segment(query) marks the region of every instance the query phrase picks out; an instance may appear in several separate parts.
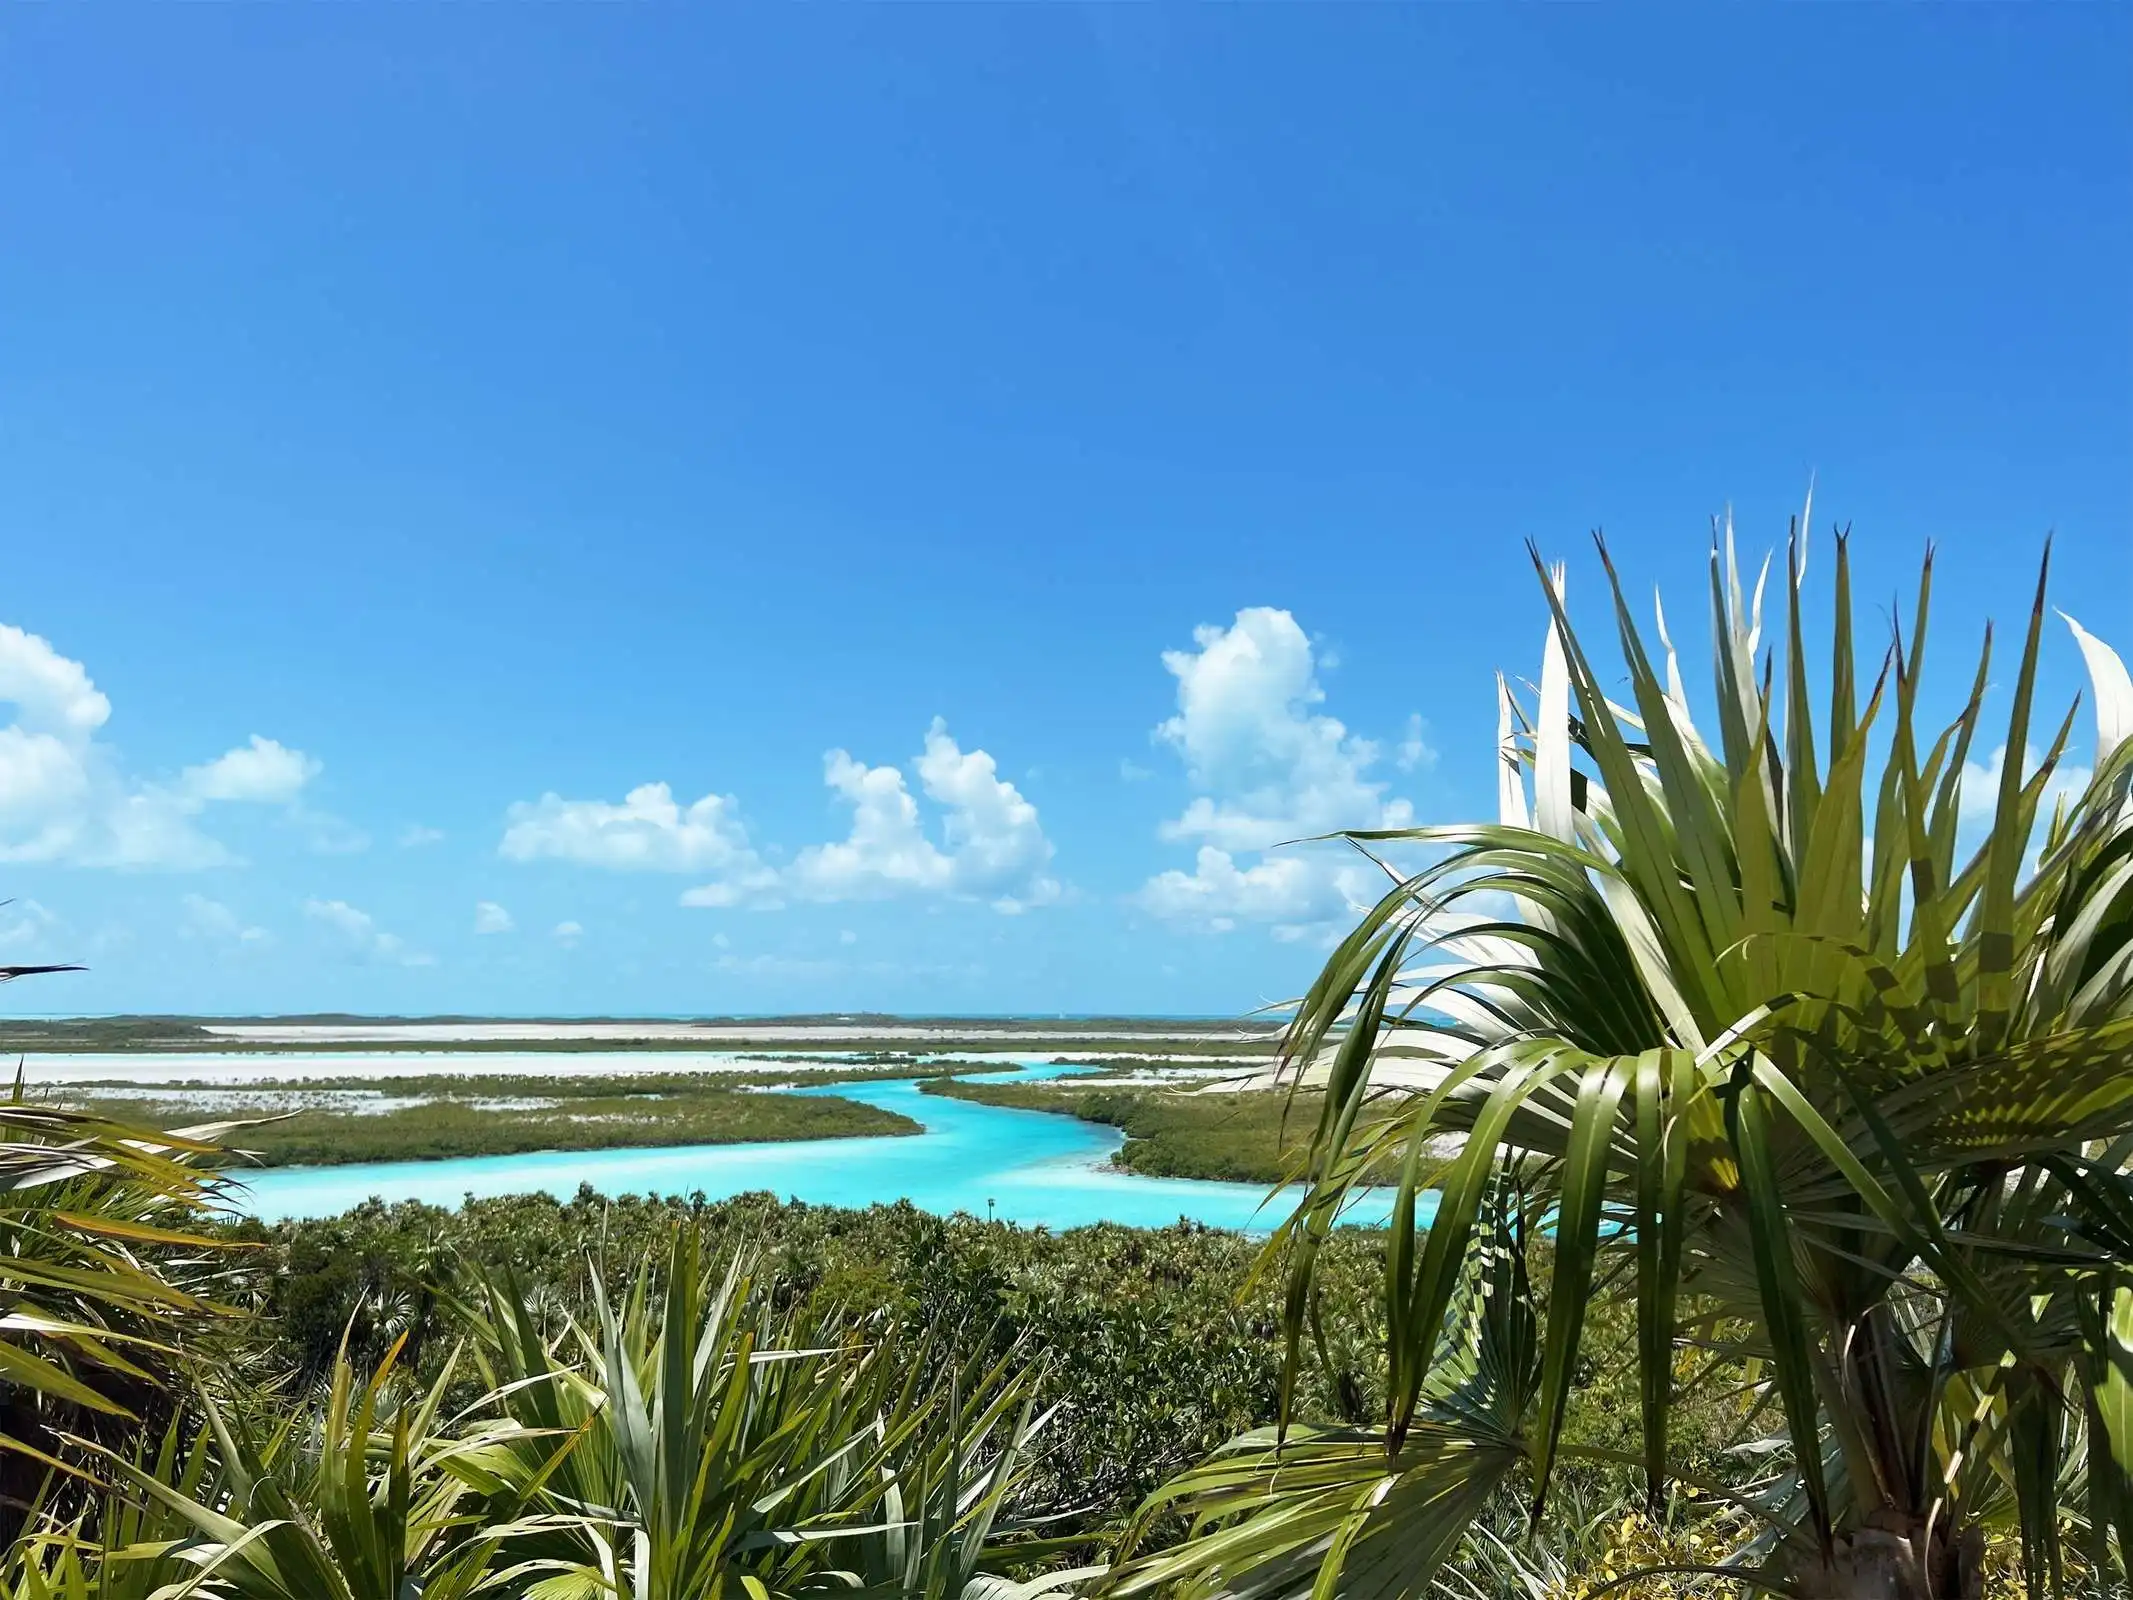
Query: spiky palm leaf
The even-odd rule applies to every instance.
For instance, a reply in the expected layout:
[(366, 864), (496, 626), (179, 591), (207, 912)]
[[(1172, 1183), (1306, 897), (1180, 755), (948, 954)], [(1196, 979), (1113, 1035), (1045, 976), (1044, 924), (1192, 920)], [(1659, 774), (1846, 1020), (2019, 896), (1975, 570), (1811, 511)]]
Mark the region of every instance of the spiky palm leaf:
[[(217, 1138), (232, 1125), (220, 1124), (168, 1133), (141, 1129), (31, 1099), (19, 1068), (11, 1091), (0, 1103), (0, 1536), (18, 1528), (27, 1488), (49, 1470), (68, 1470), (51, 1452), (53, 1426), (82, 1427), (84, 1413), (128, 1420), (171, 1384), (180, 1346), (206, 1319), (208, 1264), (226, 1248), (201, 1234), (198, 1214), (219, 1195)], [(8, 968), (0, 976), (11, 977), (55, 968)]]
[[(48, 1522), (35, 1533), (16, 1542), (7, 1566), (0, 1569), (0, 1596), (6, 1600), (149, 1600), (192, 1577), (192, 1569), (169, 1552), (183, 1545), (194, 1532), (190, 1521), (162, 1501), (111, 1495), (63, 1523)], [(124, 1453), (129, 1465), (191, 1500), (212, 1492), (208, 1433), (173, 1421), (153, 1444), (138, 1437)], [(107, 1559), (107, 1550), (129, 1552), (121, 1558)]]
[(261, 1434), (202, 1396), (212, 1448), (212, 1472), (173, 1482), (166, 1471), (102, 1450), (115, 1479), (151, 1515), (183, 1532), (130, 1544), (108, 1533), (98, 1564), (115, 1569), (143, 1561), (189, 1569), (188, 1578), (155, 1591), (158, 1600), (195, 1595), (205, 1600), (459, 1600), (542, 1570), (536, 1566), (499, 1564), (496, 1553), (506, 1540), (539, 1525), (499, 1514), (493, 1502), (480, 1520), (466, 1513), (473, 1494), (453, 1462), (487, 1443), (487, 1431), (446, 1426), (440, 1412), (455, 1369), (450, 1361), (429, 1388), (402, 1396), (393, 1381), (402, 1343), (396, 1343), (374, 1375), (359, 1381), (343, 1351), (315, 1434), (300, 1416)]
[[(758, 1295), (739, 1260), (718, 1276), (703, 1271), (694, 1232), (677, 1231), (656, 1292), (648, 1262), (620, 1304), (610, 1303), (595, 1273), (594, 1320), (551, 1342), (511, 1285), (487, 1284), (475, 1351), (507, 1426), (453, 1464), (472, 1489), (507, 1507), (540, 1502), (556, 1514), (543, 1528), (513, 1537), (509, 1551), (556, 1568), (538, 1590), (544, 1600), (611, 1595), (620, 1600), (695, 1600), (733, 1590), (761, 1599), (823, 1589), (946, 1600), (996, 1586), (985, 1579), (1010, 1526), (1004, 1514), (1027, 1474), (1041, 1419), (1032, 1413), (1030, 1374), (1003, 1363), (943, 1379), (923, 1352), (899, 1352), (831, 1324), (807, 1339)], [(1044, 1547), (1017, 1541), (1013, 1553), (1041, 1557)]]
[(1484, 1197), (1484, 1239), (1467, 1258), (1461, 1284), (1410, 1408), (1388, 1429), (1295, 1427), (1255, 1430), (1164, 1487), (1143, 1507), (1124, 1542), (1128, 1553), (1162, 1520), (1183, 1512), (1191, 1523), (1181, 1543), (1121, 1564), (1112, 1581), (1116, 1593), (1134, 1595), (1173, 1588), (1182, 1595), (1291, 1596), (1305, 1593), (1398, 1596), (1427, 1587), (1474, 1517), (1530, 1453), (1525, 1421), (1539, 1373), (1535, 1307), (1526, 1275), (1525, 1207), (1512, 1184), (1500, 1173)]
[[(1858, 682), (1845, 543), (1837, 541), (1833, 637), (1819, 690), (1811, 677), (1802, 599), (1804, 539), (1786, 552), (1783, 674), (1762, 650), (1762, 582), (1746, 599), (1728, 531), (1713, 551), (1715, 741), (1699, 732), (1662, 614), (1654, 658), (1608, 566), (1630, 705), (1616, 705), (1569, 621), (1560, 572), (1542, 575), (1551, 621), (1535, 709), (1501, 690), (1502, 813), (1496, 823), (1356, 836), (1362, 846), (1429, 845), (1440, 859), (1397, 884), (1336, 950), (1292, 1022), (1286, 1062), (1328, 1089), (1313, 1145), (1313, 1188), (1277, 1242), (1292, 1266), (1291, 1352), (1300, 1340), (1316, 1253), (1352, 1188), (1393, 1150), (1408, 1150), (1387, 1268), (1392, 1449), (1425, 1401), (1497, 1166), (1513, 1159), (1554, 1209), (1556, 1255), (1527, 1442), (1537, 1495), (1546, 1495), (1594, 1286), (1626, 1280), (1636, 1296), (1646, 1471), (1655, 1497), (1668, 1476), (1674, 1350), (1700, 1327), (1683, 1313), (1690, 1300), (1747, 1327), (1790, 1441), (1794, 1477), (1776, 1567), (1844, 1591), (1868, 1565), (1906, 1565), (1928, 1593), (1959, 1592), (1975, 1544), (1966, 1528), (2000, 1483), (2012, 1487), (2034, 1584), (2057, 1581), (2061, 1524), (2087, 1518), (2087, 1559), (2113, 1567), (2127, 1559), (2126, 1291), (2133, 1205), (2126, 1167), (2133, 1106), (2133, 688), (2115, 654), (2075, 626), (2096, 693), (2097, 755), (2089, 782), (2045, 817), (2043, 803), (2071, 732), (2072, 712), (2025, 772), (2045, 611), (2041, 578), (2011, 693), (2003, 761), (1982, 843), (1965, 851), (1962, 776), (1983, 722), (1991, 635), (1959, 716), (1935, 734), (1919, 712), (1931, 579), (1929, 556), (1913, 621), (1869, 685)], [(1347, 1589), (1337, 1545), (1317, 1579), (1323, 1593)], [(1445, 1134), (1464, 1141), (1442, 1164), (1424, 1155)]]

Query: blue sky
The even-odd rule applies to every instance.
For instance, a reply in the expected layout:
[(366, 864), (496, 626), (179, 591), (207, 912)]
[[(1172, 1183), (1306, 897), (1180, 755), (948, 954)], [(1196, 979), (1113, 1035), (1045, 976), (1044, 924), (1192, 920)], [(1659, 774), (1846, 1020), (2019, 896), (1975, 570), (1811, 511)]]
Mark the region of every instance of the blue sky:
[[(92, 965), (8, 995), (20, 1011), (762, 1012), (801, 1009), (1230, 1013), (1301, 988), (1351, 892), (1338, 858), (1264, 850), (1292, 831), (1489, 812), (1495, 669), (1535, 670), (1542, 617), (1524, 540), (1571, 558), (1573, 598), (1598, 625), (1588, 530), (1603, 526), (1633, 584), (1662, 583), (1698, 639), (1706, 519), (1730, 502), (1752, 548), (1775, 542), (1814, 472), (1819, 519), (1851, 522), (1864, 597), (1891, 595), (1937, 540), (1944, 672), (1988, 613), (2013, 621), (2046, 531), (2057, 532), (2057, 600), (2123, 648), (2133, 623), (2133, 16), (2106, 8), (1595, 10), (967, 8), (9, 11), (0, 25), (0, 623), (1, 953)], [(2054, 636), (2044, 686), (2056, 704), (2079, 686), (2072, 646)]]

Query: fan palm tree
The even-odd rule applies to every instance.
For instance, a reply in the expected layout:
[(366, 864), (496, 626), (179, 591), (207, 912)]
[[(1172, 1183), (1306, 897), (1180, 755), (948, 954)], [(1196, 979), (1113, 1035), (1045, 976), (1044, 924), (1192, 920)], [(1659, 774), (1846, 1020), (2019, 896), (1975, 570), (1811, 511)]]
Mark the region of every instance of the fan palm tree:
[(359, 1377), (344, 1339), (321, 1406), (280, 1407), (246, 1380), (201, 1371), (158, 1448), (61, 1433), (67, 1471), (102, 1482), (61, 1516), (47, 1503), (0, 1563), (0, 1600), (445, 1600), (484, 1594), (543, 1600), (707, 1600), (831, 1593), (887, 1600), (1060, 1600), (1100, 1569), (1054, 1572), (1020, 1583), (1002, 1574), (1045, 1564), (1076, 1541), (1044, 1541), (1015, 1519), (1046, 1419), (1034, 1406), (1034, 1372), (1014, 1359), (956, 1363), (944, 1349), (899, 1350), (833, 1317), (812, 1341), (794, 1341), (795, 1318), (772, 1308), (737, 1263), (721, 1275), (701, 1270), (696, 1233), (678, 1231), (658, 1277), (646, 1262), (618, 1304), (595, 1283), (592, 1321), (551, 1336), (512, 1285), (482, 1281), (479, 1306), (454, 1305), (470, 1333), (479, 1382), (456, 1414), (446, 1398), (468, 1396), (462, 1346), (419, 1388), (404, 1376), (405, 1331), (369, 1377)]
[(1026, 1562), (1054, 1552), (1023, 1537), (1007, 1513), (1027, 1481), (1044, 1418), (1033, 1410), (1033, 1372), (1011, 1361), (942, 1374), (926, 1352), (899, 1351), (831, 1321), (810, 1340), (756, 1291), (740, 1260), (718, 1274), (704, 1272), (694, 1231), (677, 1231), (664, 1265), (664, 1291), (655, 1291), (647, 1262), (620, 1303), (610, 1303), (595, 1272), (593, 1320), (551, 1341), (511, 1285), (489, 1282), (474, 1321), (475, 1353), (501, 1421), (480, 1446), (459, 1453), (451, 1469), (490, 1502), (485, 1521), (544, 1506), (552, 1515), (505, 1541), (506, 1556), (552, 1572), (539, 1589), (544, 1599), (703, 1600), (728, 1592), (765, 1600), (820, 1590), (908, 1600), (1018, 1600), (1022, 1590), (991, 1575), (1002, 1559)]
[[(168, 1448), (152, 1467), (108, 1449), (97, 1451), (124, 1492), (104, 1508), (113, 1524), (87, 1567), (98, 1579), (123, 1579), (136, 1567), (185, 1576), (153, 1590), (150, 1598), (197, 1594), (204, 1600), (458, 1600), (543, 1570), (500, 1566), (496, 1554), (506, 1539), (534, 1524), (464, 1514), (473, 1492), (454, 1466), (457, 1458), (484, 1446), (487, 1429), (449, 1427), (440, 1412), (455, 1372), (450, 1360), (429, 1387), (402, 1396), (392, 1382), (404, 1335), (367, 1380), (358, 1380), (343, 1350), (314, 1431), (308, 1416), (286, 1417), (262, 1434), (246, 1418), (227, 1415), (207, 1393), (200, 1397), (206, 1423), (178, 1475)], [(127, 1541), (128, 1517), (160, 1536)]]
[[(1392, 883), (1326, 963), (1287, 1031), (1284, 1067), (1327, 1090), (1311, 1147), (1311, 1188), (1275, 1243), (1288, 1265), (1291, 1367), (1308, 1326), (1316, 1254), (1355, 1187), (1389, 1158), (1402, 1161), (1385, 1277), (1389, 1411), (1339, 1518), (1308, 1516), (1318, 1444), (1300, 1434), (1258, 1443), (1259, 1495), (1237, 1497), (1234, 1454), (1195, 1471), (1168, 1492), (1201, 1520), (1184, 1546), (1125, 1570), (1127, 1588), (1179, 1582), (1204, 1593), (1405, 1595), (1424, 1588), (1478, 1505), (1445, 1474), (1500, 1475), (1512, 1450), (1538, 1516), (1566, 1445), (1562, 1428), (1595, 1294), (1634, 1298), (1645, 1484), (1656, 1502), (1677, 1466), (1669, 1423), (1680, 1355), (1696, 1345), (1741, 1362), (1781, 1430), (1778, 1473), (1743, 1494), (1764, 1530), (1726, 1568), (1799, 1595), (1923, 1599), (1977, 1594), (1984, 1529), (2012, 1526), (2032, 1593), (2123, 1581), (2133, 1550), (2133, 734), (2133, 685), (2117, 655), (2069, 620), (2093, 684), (2097, 751), (2085, 777), (2063, 766), (2073, 711), (2028, 755), (2046, 608), (2042, 575), (2021, 643), (1996, 775), (1977, 793), (1991, 632), (1958, 716), (1934, 731), (1920, 710), (1933, 563), (1928, 555), (1911, 623), (1863, 683), (1853, 633), (1848, 552), (1837, 539), (1830, 643), (1818, 674), (1806, 639), (1803, 522), (1785, 553), (1781, 663), (1763, 648), (1762, 579), (1745, 595), (1729, 526), (1712, 544), (1712, 738), (1699, 728), (1662, 612), (1651, 649), (1605, 556), (1629, 704), (1617, 704), (1569, 617), (1560, 570), (1539, 569), (1551, 626), (1534, 701), (1499, 681), (1501, 801), (1496, 822), (1351, 836), (1367, 853), (1426, 846), (1436, 859)], [(1460, 1466), (1444, 1467), (1443, 1366), (1507, 1163), (1550, 1223), (1554, 1251), (1530, 1389), (1511, 1424), (1468, 1430)]]
[[(236, 1123), (157, 1133), (30, 1099), (19, 1070), (11, 1093), (0, 1101), (0, 1535), (14, 1535), (26, 1504), (48, 1471), (69, 1469), (51, 1454), (54, 1426), (83, 1429), (94, 1416), (128, 1424), (171, 1383), (182, 1343), (212, 1312), (203, 1292), (208, 1262), (224, 1248), (197, 1230), (199, 1210), (219, 1193), (217, 1139)], [(0, 968), (0, 980), (70, 968)]]
[[(157, 1436), (142, 1434), (104, 1458), (122, 1461), (117, 1473), (152, 1477), (167, 1492), (163, 1498), (107, 1496), (91, 1503), (68, 1522), (45, 1517), (34, 1533), (17, 1541), (0, 1570), (0, 1600), (147, 1600), (195, 1575), (195, 1568), (179, 1553), (193, 1545), (196, 1528), (191, 1517), (175, 1507), (197, 1505), (203, 1497), (219, 1497), (211, 1479), (210, 1432), (175, 1420)], [(128, 1551), (125, 1559), (105, 1560), (106, 1549)], [(91, 1446), (89, 1456), (104, 1455), (108, 1447)]]

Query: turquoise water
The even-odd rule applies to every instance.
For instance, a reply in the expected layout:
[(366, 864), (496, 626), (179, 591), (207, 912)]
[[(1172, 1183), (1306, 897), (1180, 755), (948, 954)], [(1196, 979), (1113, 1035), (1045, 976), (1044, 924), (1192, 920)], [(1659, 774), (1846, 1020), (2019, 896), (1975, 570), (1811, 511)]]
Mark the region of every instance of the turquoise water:
[[(542, 1191), (567, 1199), (584, 1183), (608, 1194), (704, 1195), (715, 1199), (758, 1190), (815, 1204), (854, 1207), (905, 1200), (937, 1215), (959, 1212), (1060, 1229), (1106, 1221), (1137, 1226), (1164, 1226), (1183, 1218), (1219, 1227), (1267, 1232), (1287, 1216), (1297, 1196), (1291, 1191), (1272, 1195), (1260, 1185), (1139, 1177), (1106, 1166), (1123, 1137), (1115, 1130), (1062, 1115), (981, 1105), (920, 1092), (919, 1080), (887, 1080), (806, 1088), (796, 1093), (838, 1096), (902, 1113), (925, 1127), (921, 1135), (669, 1148), (536, 1153), (510, 1156), (270, 1170), (253, 1175), (241, 1209), (267, 1219), (336, 1215), (373, 1197), (455, 1206), (465, 1198)], [(1381, 1225), (1390, 1209), (1389, 1196), (1378, 1191), (1359, 1198), (1348, 1219), (1364, 1225)], [(1028, 1064), (990, 1077), (1052, 1077), (1074, 1069)]]

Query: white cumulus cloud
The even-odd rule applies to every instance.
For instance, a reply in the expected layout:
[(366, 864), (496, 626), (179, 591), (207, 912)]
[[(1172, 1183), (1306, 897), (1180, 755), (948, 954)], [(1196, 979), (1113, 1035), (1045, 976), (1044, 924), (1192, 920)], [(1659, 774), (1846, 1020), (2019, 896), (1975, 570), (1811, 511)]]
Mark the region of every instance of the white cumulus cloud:
[(1203, 626), (1195, 631), (1196, 650), (1164, 652), (1163, 664), (1177, 680), (1178, 713), (1157, 727), (1156, 736), (1179, 752), (1199, 793), (1164, 832), (1173, 839), (1204, 839), (1225, 850), (1259, 850), (1287, 840), (1344, 828), (1405, 826), (1413, 817), (1407, 802), (1385, 799), (1386, 785), (1365, 775), (1380, 753), (1375, 743), (1350, 734), (1343, 722), (1313, 709), (1324, 701), (1311, 642), (1287, 610), (1259, 607), (1239, 611), (1231, 627)]
[(301, 790), (320, 770), (316, 760), (261, 735), (212, 760), (187, 768), (173, 784), (146, 781), (126, 772), (115, 749), (101, 736), (113, 709), (81, 663), (59, 653), (46, 639), (0, 623), (0, 700), (14, 707), (13, 720), (0, 729), (0, 861), (46, 862), (95, 867), (199, 868), (233, 861), (230, 851), (200, 828), (199, 819), (210, 806), (236, 801), (294, 806)]
[(94, 685), (82, 664), (59, 655), (46, 640), (12, 625), (0, 624), (0, 699), (15, 704), (22, 725), (84, 740), (93, 734), (110, 718), (110, 702)]
[(552, 937), (560, 944), (567, 948), (574, 947), (583, 936), (584, 930), (581, 924), (572, 920), (567, 920), (557, 924), (552, 931)]
[(839, 748), (825, 755), (824, 780), (851, 817), (845, 838), (806, 846), (782, 869), (765, 859), (752, 842), (734, 797), (710, 794), (684, 808), (664, 782), (633, 788), (621, 803), (564, 799), (553, 793), (509, 807), (500, 851), (513, 861), (557, 860), (610, 869), (703, 873), (708, 880), (683, 892), (680, 903), (692, 907), (777, 906), (788, 897), (832, 903), (914, 895), (986, 900), (1003, 913), (1057, 900), (1062, 888), (1049, 871), (1053, 850), (1036, 809), (983, 749), (964, 751), (937, 717), (909, 771), (892, 764), (871, 766)]
[[(1375, 893), (1370, 868), (1325, 846), (1261, 855), (1278, 844), (1346, 829), (1402, 828), (1415, 821), (1411, 802), (1388, 795), (1388, 784), (1370, 774), (1383, 752), (1321, 708), (1325, 700), (1314, 645), (1289, 611), (1257, 606), (1239, 611), (1230, 626), (1203, 626), (1195, 631), (1195, 649), (1164, 652), (1163, 664), (1176, 681), (1177, 712), (1158, 726), (1154, 737), (1180, 755), (1196, 792), (1180, 815), (1162, 824), (1161, 837), (1197, 845), (1193, 870), (1170, 869), (1149, 880), (1136, 897), (1144, 908), (1165, 919), (1223, 931), (1241, 922), (1269, 923), (1285, 938), (1348, 914), (1359, 896)], [(1395, 758), (1404, 770), (1426, 765), (1433, 759), (1419, 715), (1411, 717)]]
[(514, 932), (515, 922), (507, 909), (495, 902), (482, 901), (477, 903), (475, 910), (474, 933), (478, 935), (493, 935)]
[(1047, 870), (1055, 849), (1044, 833), (1036, 807), (998, 773), (996, 760), (982, 749), (964, 752), (936, 717), (914, 766), (924, 795), (942, 809), (938, 843), (928, 831), (902, 769), (888, 765), (870, 767), (840, 749), (825, 757), (825, 781), (853, 811), (847, 838), (806, 848), (794, 861), (785, 878), (796, 896), (825, 901), (883, 898), (914, 893), (989, 899), (1000, 911), (1013, 912), (1058, 898), (1060, 886)]
[(276, 741), (253, 734), (248, 745), (238, 747), (211, 761), (185, 770), (179, 787), (201, 801), (230, 801), (286, 804), (295, 800), (307, 783), (321, 771), (320, 763), (300, 751), (289, 749)]
[(907, 891), (938, 891), (946, 888), (953, 869), (948, 859), (923, 832), (916, 798), (909, 792), (904, 771), (893, 765), (867, 766), (839, 748), (825, 757), (825, 781), (852, 810), (851, 830), (845, 840), (811, 846), (801, 852), (789, 875), (796, 892), (813, 899), (834, 900), (876, 897)]
[(1193, 872), (1171, 869), (1152, 878), (1140, 893), (1141, 904), (1165, 919), (1199, 923), (1224, 932), (1239, 920), (1294, 925), (1324, 921), (1344, 913), (1350, 904), (1336, 880), (1320, 863), (1299, 853), (1273, 855), (1241, 868), (1232, 853), (1204, 844), (1197, 853)]
[(632, 788), (620, 804), (596, 800), (566, 800), (551, 792), (536, 802), (518, 802), (509, 808), (500, 851), (508, 859), (523, 861), (550, 859), (615, 870), (713, 873), (715, 881), (683, 895), (685, 904), (727, 905), (771, 895), (778, 877), (753, 848), (733, 797), (708, 794), (684, 808), (663, 781)]
[(372, 916), (343, 900), (307, 899), (303, 904), (304, 915), (325, 929), (349, 959), (359, 963), (419, 967), (435, 965), (434, 957), (410, 948), (402, 938), (380, 928)]
[(944, 720), (934, 718), (916, 767), (927, 796), (947, 809), (942, 827), (955, 891), (992, 897), (1001, 909), (1049, 902), (1059, 896), (1059, 884), (1046, 872), (1055, 849), (1043, 832), (1036, 807), (1010, 782), (999, 776), (995, 759), (983, 750), (963, 752), (949, 735)]

